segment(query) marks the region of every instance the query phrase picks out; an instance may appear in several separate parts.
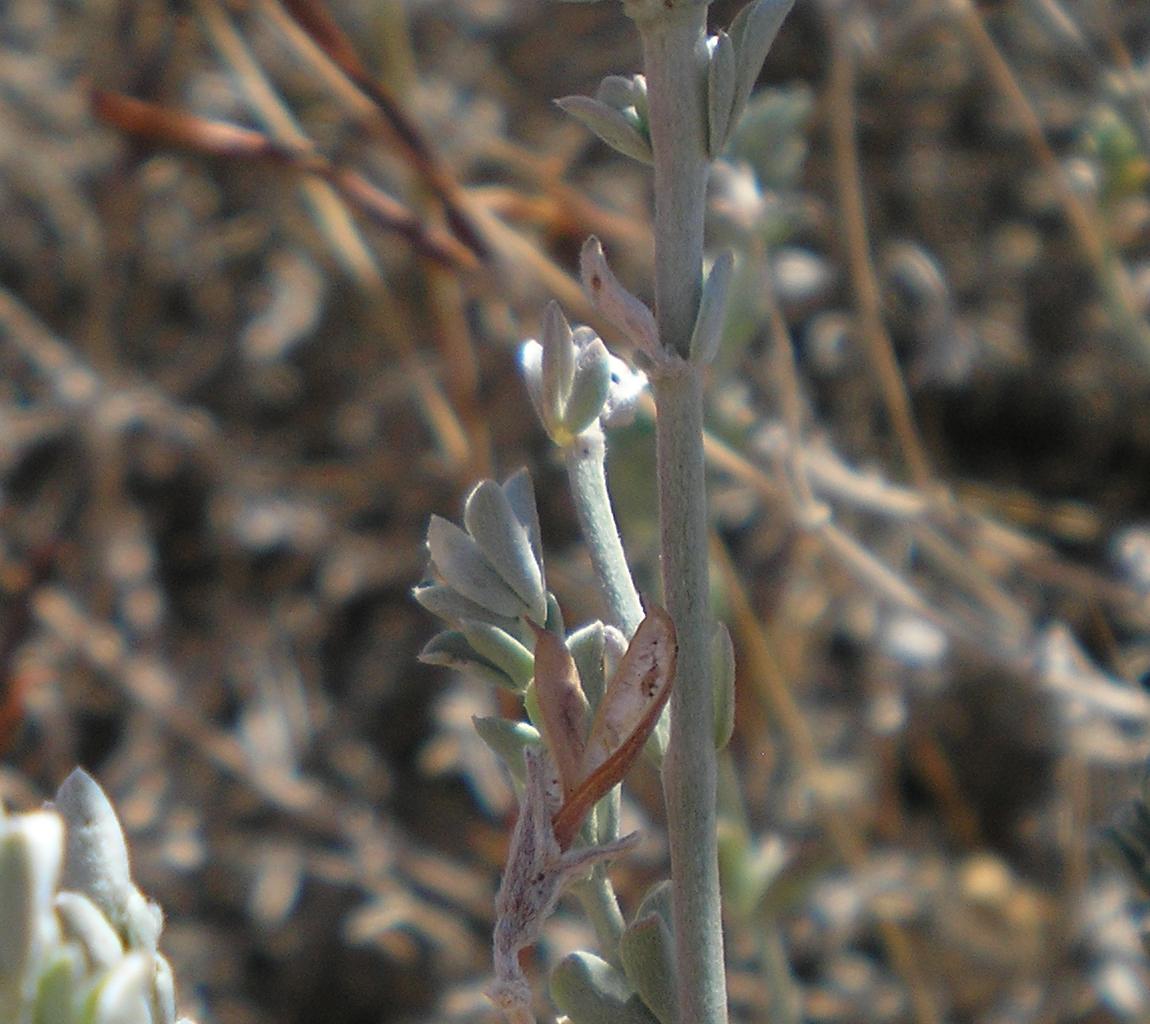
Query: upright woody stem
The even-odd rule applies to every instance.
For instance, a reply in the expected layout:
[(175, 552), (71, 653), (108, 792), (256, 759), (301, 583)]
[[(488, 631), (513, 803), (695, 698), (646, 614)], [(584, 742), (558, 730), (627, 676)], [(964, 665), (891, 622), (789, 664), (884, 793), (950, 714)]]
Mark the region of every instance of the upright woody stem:
[(702, 277), (705, 190), (708, 171), (706, 91), (706, 4), (693, 0), (644, 0), (626, 6), (640, 32), (648, 97), (650, 135), (654, 157), (656, 318), (664, 348), (686, 359), (700, 299)]
[(663, 767), (663, 780), (668, 819), (681, 1024), (725, 1024), (727, 1018), (716, 829), (716, 761), (709, 651), (707, 532), (704, 468), (701, 441), (702, 417), (702, 381), (698, 368), (682, 362), (678, 371), (655, 380), (663, 584), (666, 607), (675, 621), (679, 645), (676, 678), (671, 697), (671, 735)]
[(671, 700), (671, 738), (662, 773), (669, 824), (680, 1024), (726, 1024), (727, 1014), (716, 831), (716, 755), (714, 741), (708, 597), (707, 526), (703, 444), (702, 370), (687, 358), (701, 294), (705, 189), (708, 169), (706, 92), (706, 3), (695, 0), (631, 0), (625, 4), (641, 35), (648, 94), (650, 136), (654, 155), (655, 215), (656, 320), (667, 357), (652, 377), (657, 407), (657, 446), (664, 597), (678, 634), (678, 670)]

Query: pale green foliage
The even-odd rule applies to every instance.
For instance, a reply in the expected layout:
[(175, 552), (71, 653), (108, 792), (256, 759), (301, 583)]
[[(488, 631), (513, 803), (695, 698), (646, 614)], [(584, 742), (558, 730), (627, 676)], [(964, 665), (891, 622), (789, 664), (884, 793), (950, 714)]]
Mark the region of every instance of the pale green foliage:
[(131, 881), (126, 843), (113, 807), (95, 780), (78, 768), (61, 786), (53, 809), (0, 818), (0, 1024), (173, 1024), (177, 1019), (172, 969), (156, 948), (163, 922), (159, 907), (147, 900)]

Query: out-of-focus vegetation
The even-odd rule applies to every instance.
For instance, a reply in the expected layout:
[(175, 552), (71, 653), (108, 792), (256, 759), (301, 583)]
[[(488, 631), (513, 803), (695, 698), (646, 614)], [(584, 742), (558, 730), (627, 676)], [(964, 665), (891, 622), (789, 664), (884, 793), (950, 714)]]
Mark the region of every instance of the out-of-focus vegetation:
[[(493, 894), (515, 804), (470, 718), (501, 712), (487, 687), (416, 663), (434, 625), (408, 595), (424, 571), (427, 516), (456, 517), (472, 482), (532, 466), (553, 588), (570, 625), (601, 614), (564, 486), (515, 370), (516, 350), (550, 297), (603, 333), (572, 276), (584, 236), (597, 233), (626, 284), (642, 293), (651, 277), (646, 171), (613, 155), (549, 103), (639, 66), (633, 36), (616, 4), (565, 5), (533, 0), (333, 0), (332, 13), (353, 51), (274, 0), (9, 0), (0, 11), (0, 788), (9, 806), (32, 808), (80, 763), (108, 788), (131, 842), (134, 880), (167, 910), (165, 942), (188, 1014), (203, 1022), (485, 1021)], [(1107, 1022), (1150, 1017), (1142, 899), (1102, 854), (1109, 822), (1135, 866), (1144, 834), (1130, 810), (1150, 745), (1150, 288), (1150, 7), (1127, 2), (800, 2), (779, 37), (742, 128), (713, 177), (711, 241), (739, 253), (733, 308), (711, 390), (715, 600), (739, 653), (734, 790), (724, 835), (733, 1020), (841, 1022)], [(644, 418), (611, 438), (613, 488), (631, 560), (645, 588), (654, 589), (651, 424)], [(664, 869), (657, 778), (650, 766), (636, 770), (624, 820), (644, 827), (645, 844), (613, 873), (629, 911)], [(588, 940), (560, 914), (530, 971)], [(738, 7), (722, 0), (712, 10), (722, 26)]]

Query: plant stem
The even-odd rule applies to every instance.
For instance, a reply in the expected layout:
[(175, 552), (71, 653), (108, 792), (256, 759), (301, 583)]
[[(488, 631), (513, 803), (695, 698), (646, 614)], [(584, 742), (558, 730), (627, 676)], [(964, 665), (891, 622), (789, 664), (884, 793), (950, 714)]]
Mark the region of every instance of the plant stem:
[(705, 484), (702, 445), (702, 378), (696, 367), (680, 362), (677, 372), (661, 374), (654, 382), (658, 410), (657, 439), (663, 582), (665, 603), (676, 624), (679, 650), (676, 679), (671, 698), (671, 738), (663, 766), (664, 793), (667, 805), (681, 1023), (722, 1024), (727, 1020), (716, 831), (716, 759), (709, 657), (709, 627)]
[(600, 950), (604, 958), (618, 969), (622, 966), (619, 949), (625, 923), (612, 885), (603, 867), (598, 864), (592, 871), (591, 877), (576, 886), (574, 891), (596, 934)]
[(641, 35), (648, 94), (650, 132), (654, 157), (656, 317), (666, 360), (652, 377), (657, 409), (657, 459), (664, 600), (676, 626), (679, 647), (677, 675), (671, 699), (671, 739), (663, 767), (671, 856), (680, 1024), (723, 1024), (727, 1021), (725, 976), (716, 832), (716, 754), (714, 746), (708, 595), (707, 524), (703, 442), (703, 382), (701, 369), (686, 360), (701, 293), (706, 178), (708, 173), (705, 68), (706, 4), (684, 0), (634, 0), (626, 6)]
[(601, 592), (607, 604), (610, 622), (621, 630), (627, 638), (631, 637), (644, 616), (641, 602), (633, 582), (614, 518), (607, 486), (605, 460), (606, 453), (605, 442), (601, 429), (594, 427), (583, 433), (564, 449), (565, 462), (581, 532), (588, 549)]
[(626, 6), (640, 32), (648, 94), (649, 128), (654, 156), (656, 317), (663, 347), (686, 358), (701, 294), (705, 192), (709, 163), (706, 147), (707, 120), (705, 91), (706, 45), (706, 4), (691, 0), (676, 0), (670, 5), (647, 1)]
[[(633, 635), (645, 613), (631, 575), (614, 516), (606, 481), (606, 445), (602, 430), (595, 426), (585, 431), (564, 448), (564, 456), (580, 529), (589, 552), (600, 590), (607, 605), (609, 620), (628, 637)], [(620, 967), (619, 944), (624, 928), (624, 922), (613, 887), (602, 866), (595, 868), (591, 877), (576, 890), (585, 911), (595, 930), (603, 956), (616, 967)], [(617, 839), (620, 795), (620, 787), (616, 786), (601, 803), (597, 813), (610, 814), (614, 824), (606, 838)]]

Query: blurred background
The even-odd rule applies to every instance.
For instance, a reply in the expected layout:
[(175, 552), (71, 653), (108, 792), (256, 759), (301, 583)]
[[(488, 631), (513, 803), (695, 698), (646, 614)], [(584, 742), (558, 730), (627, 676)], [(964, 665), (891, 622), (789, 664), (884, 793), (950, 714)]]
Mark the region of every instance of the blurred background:
[[(267, 0), (9, 0), (0, 9), (0, 795), (10, 807), (35, 807), (79, 763), (101, 779), (126, 823), (138, 884), (167, 910), (165, 939), (186, 1009), (204, 1024), (493, 1021), (485, 999), (493, 897), (516, 805), (470, 717), (520, 711), (485, 683), (417, 661), (436, 624), (409, 596), (425, 569), (424, 529), (432, 512), (457, 520), (473, 483), (530, 467), (542, 515), (550, 584), (572, 625), (602, 614), (563, 478), (518, 379), (515, 354), (551, 297), (617, 343), (583, 300), (573, 273), (584, 237), (597, 233), (627, 286), (650, 299), (649, 175), (566, 118), (550, 101), (640, 69), (636, 38), (619, 5), (510, 0), (329, 0), (329, 24), (318, 5)], [(739, 657), (737, 718), (722, 796), (733, 1019), (742, 1022), (1092, 1022), (1150, 1020), (1141, 893), (1117, 867), (1150, 863), (1150, 818), (1135, 805), (1150, 733), (1150, 128), (1150, 5), (1103, 0), (799, 0), (776, 42), (741, 130), (713, 175), (708, 243), (736, 250), (739, 269), (709, 407), (715, 610), (729, 625)], [(615, 502), (640, 587), (657, 591), (650, 411), (609, 439)], [(645, 844), (613, 871), (627, 912), (666, 870), (657, 772), (641, 764), (629, 784), (625, 812)], [(575, 915), (559, 914), (530, 963), (535, 974), (589, 938)], [(788, 476), (800, 464), (831, 525), (801, 517)], [(718, 0), (711, 24), (726, 26), (740, 5)]]

